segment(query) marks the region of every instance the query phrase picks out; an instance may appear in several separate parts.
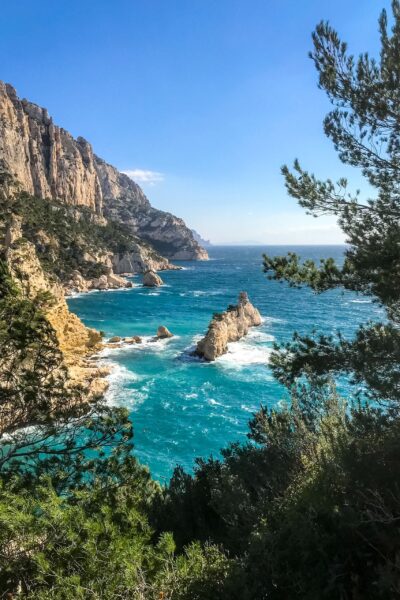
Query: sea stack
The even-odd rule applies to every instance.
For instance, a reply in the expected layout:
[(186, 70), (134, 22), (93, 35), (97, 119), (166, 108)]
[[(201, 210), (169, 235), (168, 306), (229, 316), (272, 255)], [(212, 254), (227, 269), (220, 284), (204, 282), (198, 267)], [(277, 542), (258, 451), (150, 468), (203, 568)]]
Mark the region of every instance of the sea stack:
[(158, 287), (164, 284), (161, 278), (158, 274), (151, 270), (147, 270), (143, 275), (143, 286), (146, 287)]
[(225, 312), (215, 314), (209, 325), (207, 333), (203, 339), (198, 342), (195, 353), (208, 361), (212, 361), (227, 352), (228, 348), (228, 343), (237, 341), (247, 334), (250, 327), (261, 325), (261, 317), (259, 311), (251, 303), (246, 292), (240, 292), (237, 305), (230, 305)]
[(169, 331), (167, 327), (163, 326), (159, 326), (157, 332), (157, 338), (160, 339), (164, 339), (173, 337), (173, 334)]

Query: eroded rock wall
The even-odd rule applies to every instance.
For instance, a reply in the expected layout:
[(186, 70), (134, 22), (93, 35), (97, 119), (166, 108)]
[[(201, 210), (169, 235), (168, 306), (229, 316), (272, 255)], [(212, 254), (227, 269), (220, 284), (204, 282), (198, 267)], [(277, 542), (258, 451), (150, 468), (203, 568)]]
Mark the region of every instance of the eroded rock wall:
[(87, 400), (100, 396), (104, 393), (108, 386), (105, 376), (108, 372), (88, 360), (91, 355), (102, 347), (101, 336), (96, 330), (87, 328), (77, 316), (69, 311), (61, 285), (52, 281), (43, 270), (37, 257), (34, 245), (19, 237), (18, 222), (14, 221), (6, 233), (5, 256), (7, 265), (14, 280), (26, 296), (33, 300), (40, 292), (49, 292), (53, 298), (53, 302), (46, 312), (46, 317), (54, 329), (64, 361), (69, 373), (71, 385), (83, 386), (87, 393)]
[(192, 232), (182, 220), (171, 214), (153, 208), (140, 187), (126, 175), (94, 154), (91, 145), (81, 137), (74, 139), (68, 131), (54, 124), (46, 109), (28, 101), (19, 99), (14, 88), (0, 81), (0, 168), (15, 178), (23, 190), (36, 196), (61, 200), (69, 204), (86, 206), (98, 214), (121, 221), (128, 226), (132, 234), (150, 242), (159, 253), (168, 258), (187, 260), (208, 258), (207, 253), (195, 239)]

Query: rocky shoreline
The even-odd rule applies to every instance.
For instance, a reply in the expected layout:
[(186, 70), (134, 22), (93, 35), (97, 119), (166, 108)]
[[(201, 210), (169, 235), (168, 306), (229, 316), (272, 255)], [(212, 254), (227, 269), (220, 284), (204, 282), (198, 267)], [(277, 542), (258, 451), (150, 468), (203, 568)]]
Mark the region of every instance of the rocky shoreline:
[[(113, 272), (112, 268), (108, 268), (106, 273), (96, 278), (84, 278), (78, 270), (73, 271), (69, 280), (62, 285), (66, 296), (70, 296), (77, 294), (87, 293), (93, 291), (105, 291), (132, 288), (135, 285), (128, 279), (136, 275), (141, 274), (131, 272), (118, 275)], [(142, 283), (143, 287), (158, 287), (164, 285), (163, 281), (156, 271), (149, 270), (142, 273)], [(175, 266), (174, 270), (181, 270), (181, 267)]]
[[(33, 300), (38, 293), (48, 292), (54, 300), (46, 313), (46, 317), (55, 331), (68, 373), (71, 386), (81, 386), (86, 392), (87, 402), (104, 395), (109, 386), (108, 379), (110, 368), (98, 362), (99, 352), (105, 349), (115, 349), (135, 344), (141, 346), (145, 340), (135, 335), (129, 338), (114, 337), (105, 342), (98, 331), (86, 327), (78, 317), (69, 310), (66, 300), (66, 295), (76, 292), (85, 293), (96, 290), (131, 288), (133, 284), (124, 276), (116, 275), (110, 267), (105, 274), (93, 279), (85, 279), (76, 269), (66, 284), (62, 285), (45, 272), (38, 258), (34, 244), (23, 238), (20, 219), (14, 217), (7, 228), (4, 241), (6, 262), (13, 278), (27, 296)], [(239, 340), (248, 333), (249, 328), (260, 325), (261, 319), (260, 312), (250, 302), (246, 292), (240, 292), (237, 305), (229, 306), (225, 312), (215, 314), (209, 325), (206, 335), (197, 345), (195, 354), (208, 361), (213, 361), (218, 357), (227, 352), (229, 343)], [(163, 285), (162, 279), (153, 270), (143, 274), (143, 287), (149, 287)], [(170, 338), (174, 335), (162, 324), (151, 341), (156, 341)]]
[(13, 220), (6, 232), (4, 253), (7, 266), (14, 281), (27, 298), (34, 300), (38, 294), (45, 292), (49, 294), (52, 300), (45, 314), (48, 321), (54, 329), (63, 358), (64, 365), (67, 369), (71, 386), (81, 386), (85, 389), (88, 402), (103, 395), (108, 387), (106, 377), (110, 370), (89, 360), (102, 348), (102, 337), (99, 332), (84, 325), (77, 315), (69, 311), (63, 288), (60, 284), (52, 280), (44, 271), (37, 256), (34, 245), (30, 242), (23, 239), (19, 221)]

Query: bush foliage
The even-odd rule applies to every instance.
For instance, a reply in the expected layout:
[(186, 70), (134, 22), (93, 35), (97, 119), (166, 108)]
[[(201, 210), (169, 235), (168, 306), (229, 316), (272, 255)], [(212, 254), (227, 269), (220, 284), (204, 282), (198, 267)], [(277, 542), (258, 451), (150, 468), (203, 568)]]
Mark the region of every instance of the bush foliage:
[[(279, 410), (263, 407), (251, 419), (248, 443), (228, 446), (220, 459), (198, 459), (193, 475), (177, 468), (169, 485), (162, 489), (132, 455), (132, 427), (125, 412), (97, 404), (92, 411), (80, 413), (60, 372), (57, 381), (50, 380), (46, 367), (36, 373), (32, 366), (44, 347), (51, 374), (59, 364), (58, 348), (43, 312), (42, 299), (28, 300), (18, 294), (3, 264), (0, 273), (0, 357), (4, 357), (0, 403), (6, 411), (8, 398), (19, 405), (15, 422), (0, 442), (0, 491), (0, 585), (2, 596), (43, 599), (274, 600), (387, 600), (400, 597), (400, 343), (400, 233), (399, 229), (400, 131), (400, 2), (393, 0), (393, 30), (389, 31), (385, 11), (380, 17), (381, 51), (379, 62), (364, 54), (356, 60), (328, 23), (321, 23), (313, 34), (314, 50), (311, 55), (319, 75), (319, 83), (334, 105), (325, 122), (325, 133), (332, 139), (342, 161), (359, 168), (376, 191), (376, 199), (361, 201), (359, 195), (347, 192), (347, 182), (320, 181), (295, 162), (294, 169), (282, 168), (289, 193), (309, 212), (335, 214), (350, 243), (342, 267), (330, 259), (317, 264), (291, 254), (285, 257), (263, 257), (267, 275), (292, 286), (309, 285), (318, 293), (337, 286), (371, 296), (387, 311), (384, 322), (363, 324), (352, 339), (295, 335), (291, 343), (275, 349), (271, 366), (276, 377), (291, 393), (291, 402)], [(108, 230), (79, 217), (65, 223), (62, 209), (38, 201), (31, 210), (21, 195), (17, 211), (25, 211), (25, 236), (36, 237), (46, 218), (60, 243), (60, 259), (81, 235), (94, 243), (108, 238)], [(343, 374), (359, 384), (364, 393), (356, 400), (342, 398), (336, 391), (335, 380)], [(18, 415), (33, 415), (37, 425), (33, 433), (20, 430)], [(124, 248), (125, 241), (109, 231), (113, 241)], [(56, 412), (60, 402), (72, 410)]]

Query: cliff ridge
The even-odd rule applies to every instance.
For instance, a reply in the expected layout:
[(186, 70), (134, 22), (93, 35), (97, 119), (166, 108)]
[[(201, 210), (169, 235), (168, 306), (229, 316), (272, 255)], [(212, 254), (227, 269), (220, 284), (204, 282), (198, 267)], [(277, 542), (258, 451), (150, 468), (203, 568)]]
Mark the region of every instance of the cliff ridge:
[(91, 144), (82, 137), (75, 138), (66, 130), (56, 125), (45, 109), (24, 99), (19, 99), (15, 90), (11, 85), (0, 82), (0, 170), (10, 174), (17, 182), (22, 190), (33, 196), (58, 200), (67, 204), (87, 207), (100, 218), (109, 218), (124, 223), (133, 235), (148, 242), (166, 258), (187, 260), (208, 258), (207, 253), (195, 239), (191, 231), (182, 220), (169, 213), (158, 210), (152, 206), (140, 187), (126, 175), (94, 154)]

